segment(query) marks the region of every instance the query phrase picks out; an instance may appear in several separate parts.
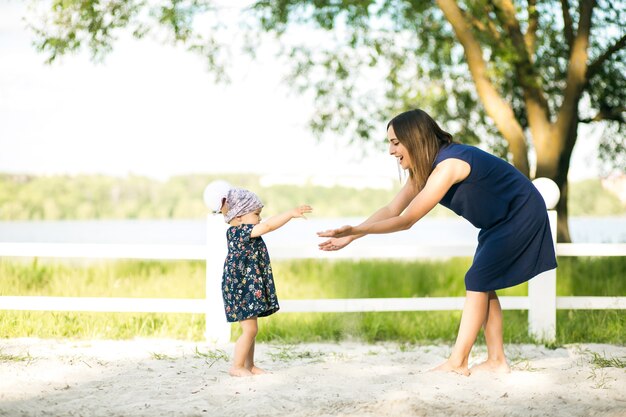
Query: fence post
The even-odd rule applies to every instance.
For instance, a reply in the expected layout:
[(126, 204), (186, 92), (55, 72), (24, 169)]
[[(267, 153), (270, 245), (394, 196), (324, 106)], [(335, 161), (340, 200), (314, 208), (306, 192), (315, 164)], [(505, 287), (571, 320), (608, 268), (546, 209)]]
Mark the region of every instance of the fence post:
[(226, 321), (221, 290), (221, 284), (224, 262), (227, 252), (226, 232), (227, 226), (221, 214), (207, 214), (206, 229), (206, 290), (206, 328), (205, 335), (207, 342), (222, 344), (230, 341), (231, 331), (231, 325)]
[[(528, 315), (529, 335), (538, 341), (547, 342), (554, 342), (556, 337), (556, 268), (542, 273), (529, 281), (528, 288), (529, 306)], [(557, 213), (553, 210), (548, 210), (548, 214), (553, 242), (556, 251), (556, 235)]]

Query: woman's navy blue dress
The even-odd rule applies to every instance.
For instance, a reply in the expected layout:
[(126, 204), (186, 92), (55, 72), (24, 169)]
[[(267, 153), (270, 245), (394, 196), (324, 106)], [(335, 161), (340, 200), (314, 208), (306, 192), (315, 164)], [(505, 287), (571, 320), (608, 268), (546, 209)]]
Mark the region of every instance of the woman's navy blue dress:
[(266, 245), (261, 237), (250, 237), (254, 224), (245, 224), (238, 226), (232, 226), (227, 229), (228, 254), (225, 260), (222, 284), (222, 291), (227, 322), (235, 322), (245, 320), (255, 316), (260, 317), (271, 315), (279, 310), (279, 306), (275, 288), (270, 260)]
[(446, 159), (453, 158), (467, 162), (471, 169), (469, 176), (461, 182), (453, 185), (440, 202), (443, 205), (469, 221), (480, 230), (478, 237), (478, 245), (472, 264), (465, 277), (466, 290), (485, 292), (510, 287), (527, 281), (542, 272), (556, 268), (556, 257), (545, 202), (536, 188), (525, 176), (508, 162), (472, 146), (453, 143), (440, 149), (433, 166)]

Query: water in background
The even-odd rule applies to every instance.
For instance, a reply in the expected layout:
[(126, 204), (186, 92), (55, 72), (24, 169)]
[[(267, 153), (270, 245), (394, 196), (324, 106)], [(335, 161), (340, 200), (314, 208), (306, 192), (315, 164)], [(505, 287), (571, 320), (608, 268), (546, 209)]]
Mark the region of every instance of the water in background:
[[(204, 244), (206, 240), (206, 224), (204, 220), (92, 220), (88, 221), (22, 221), (0, 222), (0, 242), (102, 243), (147, 244)], [(475, 244), (478, 231), (470, 223), (460, 218), (425, 218), (416, 223), (410, 230), (384, 235), (369, 235), (358, 241), (371, 244), (401, 243), (426, 244)], [(268, 244), (317, 244), (323, 240), (317, 236), (315, 232), (341, 226), (347, 224), (357, 225), (363, 218), (331, 218), (319, 219), (311, 218), (307, 220), (295, 219), (276, 231), (263, 236)], [(574, 243), (626, 243), (626, 217), (583, 217), (570, 219), (570, 231)]]

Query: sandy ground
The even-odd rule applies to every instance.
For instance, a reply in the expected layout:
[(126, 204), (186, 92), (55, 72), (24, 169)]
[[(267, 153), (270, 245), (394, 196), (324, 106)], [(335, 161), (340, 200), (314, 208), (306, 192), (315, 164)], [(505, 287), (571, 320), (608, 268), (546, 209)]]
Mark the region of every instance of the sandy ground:
[[(129, 341), (61, 341), (30, 339), (5, 339), (0, 341), (0, 416), (284, 416), (545, 416), (626, 416), (626, 368), (598, 366), (597, 358), (626, 360), (626, 347), (607, 345), (572, 345), (554, 350), (532, 345), (508, 345), (507, 352), (514, 372), (503, 375), (476, 373), (469, 377), (427, 370), (443, 361), (450, 351), (449, 346), (406, 346), (394, 344), (371, 345), (358, 343), (279, 345), (257, 344), (257, 364), (273, 373), (249, 378), (233, 378), (228, 375), (233, 346), (211, 347), (200, 343), (145, 339)], [(484, 347), (478, 346), (472, 353), (472, 363), (485, 358)]]

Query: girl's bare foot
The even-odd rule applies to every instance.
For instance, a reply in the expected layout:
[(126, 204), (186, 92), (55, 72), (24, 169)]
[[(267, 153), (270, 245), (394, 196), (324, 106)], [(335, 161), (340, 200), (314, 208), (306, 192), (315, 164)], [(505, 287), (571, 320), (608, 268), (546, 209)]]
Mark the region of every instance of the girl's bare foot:
[(258, 366), (253, 366), (250, 370), (251, 373), (255, 375), (266, 374), (271, 372), (269, 372), (261, 368), (256, 367)]
[(229, 370), (229, 375), (236, 377), (240, 377), (249, 376), (255, 375), (252, 372), (244, 367), (234, 367)]
[(509, 373), (511, 372), (510, 368), (505, 360), (487, 360), (472, 367), (471, 370), (472, 373), (477, 372), (484, 371), (498, 373)]
[(470, 375), (470, 371), (469, 370), (466, 366), (457, 366), (453, 364), (448, 360), (442, 364), (430, 370), (432, 373), (432, 371), (436, 371), (453, 372), (464, 376), (468, 376)]

